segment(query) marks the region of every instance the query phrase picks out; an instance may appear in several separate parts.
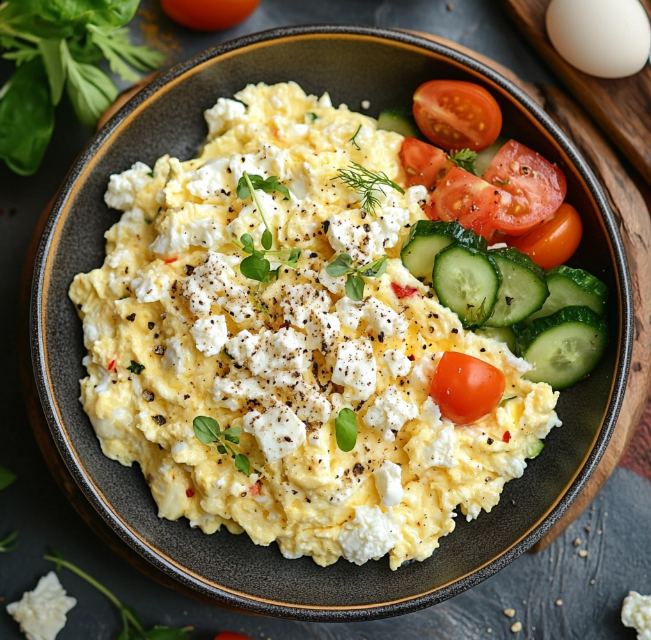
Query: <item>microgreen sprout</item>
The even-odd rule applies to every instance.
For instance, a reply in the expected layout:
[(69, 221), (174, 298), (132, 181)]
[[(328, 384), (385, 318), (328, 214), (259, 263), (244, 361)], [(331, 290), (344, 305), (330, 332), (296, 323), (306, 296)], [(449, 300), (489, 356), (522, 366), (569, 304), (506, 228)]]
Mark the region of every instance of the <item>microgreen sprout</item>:
[(345, 290), (348, 297), (355, 301), (359, 301), (363, 299), (365, 283), (363, 278), (368, 277), (379, 278), (384, 274), (387, 268), (387, 257), (386, 255), (370, 263), (356, 267), (353, 262), (352, 257), (348, 254), (340, 254), (326, 267), (326, 271), (330, 276), (335, 277), (346, 276)]
[(188, 640), (188, 629), (174, 629), (164, 626), (155, 626), (146, 631), (138, 614), (133, 608), (123, 604), (110, 590), (84, 571), (65, 559), (59, 551), (53, 551), (51, 555), (45, 555), (44, 559), (54, 563), (56, 571), (65, 568), (74, 573), (103, 594), (120, 612), (123, 628), (115, 640)]
[(383, 186), (389, 187), (404, 195), (404, 190), (394, 182), (383, 172), (374, 172), (355, 162), (351, 162), (350, 168), (344, 169), (340, 169), (337, 174), (332, 180), (339, 179), (363, 197), (360, 202), (363, 209), (374, 215), (376, 207), (379, 206), (379, 193), (385, 194)]
[(234, 461), (236, 468), (247, 476), (250, 476), (250, 463), (247, 456), (236, 452), (233, 448), (230, 443), (239, 444), (239, 439), (242, 429), (239, 427), (233, 427), (222, 430), (217, 421), (212, 418), (205, 416), (199, 416), (193, 419), (193, 427), (195, 435), (203, 444), (210, 445), (217, 445), (218, 452), (222, 454), (230, 454)]
[(337, 445), (339, 449), (345, 452), (351, 451), (355, 446), (358, 433), (357, 419), (356, 414), (350, 409), (342, 408), (335, 420), (335, 432)]

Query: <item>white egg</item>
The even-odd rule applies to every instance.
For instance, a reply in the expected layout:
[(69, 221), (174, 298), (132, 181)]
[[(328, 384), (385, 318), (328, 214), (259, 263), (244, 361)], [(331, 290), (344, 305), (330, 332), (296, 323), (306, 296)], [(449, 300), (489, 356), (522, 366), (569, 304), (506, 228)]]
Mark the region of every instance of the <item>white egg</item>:
[(640, 71), (648, 61), (651, 48), (651, 26), (647, 15), (639, 0), (552, 0), (547, 10), (546, 23), (549, 38), (560, 55), (573, 66), (586, 73), (603, 78), (618, 78), (630, 76)]

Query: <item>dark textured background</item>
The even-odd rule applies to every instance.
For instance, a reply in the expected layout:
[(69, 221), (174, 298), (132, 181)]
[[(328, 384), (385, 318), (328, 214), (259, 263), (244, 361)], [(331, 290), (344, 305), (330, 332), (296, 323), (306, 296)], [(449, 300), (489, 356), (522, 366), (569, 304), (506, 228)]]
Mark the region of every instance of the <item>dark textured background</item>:
[[(50, 568), (40, 557), (50, 546), (60, 549), (72, 560), (106, 583), (125, 602), (137, 608), (146, 624), (193, 625), (192, 640), (210, 640), (219, 630), (236, 630), (261, 639), (385, 640), (506, 638), (555, 639), (634, 639), (635, 633), (622, 627), (619, 618), (620, 603), (629, 589), (651, 593), (651, 555), (648, 550), (651, 526), (651, 486), (641, 475), (649, 474), (649, 456), (641, 453), (644, 437), (625, 459), (632, 470), (619, 468), (587, 512), (558, 540), (540, 555), (524, 555), (500, 573), (470, 591), (437, 607), (401, 618), (377, 622), (333, 625), (284, 622), (231, 613), (200, 603), (157, 585), (107, 550), (80, 519), (53, 484), (31, 434), (22, 404), (17, 377), (16, 314), (20, 270), (23, 255), (37, 218), (89, 136), (72, 118), (68, 105), (59, 108), (55, 137), (40, 171), (31, 178), (17, 178), (0, 165), (0, 267), (5, 275), (1, 286), (4, 313), (0, 315), (0, 335), (4, 335), (5, 362), (0, 371), (0, 400), (5, 411), (0, 424), (0, 462), (20, 473), (17, 483), (0, 494), (0, 537), (14, 529), (20, 530), (18, 550), (0, 557), (0, 599), (12, 603)], [(330, 0), (324, 3), (301, 0), (263, 0), (257, 13), (244, 24), (222, 34), (198, 34), (178, 28), (160, 15), (156, 0), (145, 0), (133, 29), (136, 38), (164, 47), (171, 63), (218, 42), (253, 31), (282, 25), (344, 22), (416, 29), (444, 36), (498, 60), (529, 81), (551, 82), (549, 73), (507, 21), (494, 0), (455, 0), (451, 11), (442, 0)], [(78, 602), (58, 640), (114, 640), (120, 623), (109, 602), (75, 576), (63, 572), (60, 580)], [(18, 627), (1, 607), (0, 612), (0, 640), (19, 640)], [(0, 86), (12, 70), (10, 64), (0, 61)], [(508, 629), (518, 619), (524, 628), (515, 636)], [(506, 607), (517, 610), (513, 621), (501, 613)], [(587, 558), (578, 557), (578, 549), (588, 549)]]

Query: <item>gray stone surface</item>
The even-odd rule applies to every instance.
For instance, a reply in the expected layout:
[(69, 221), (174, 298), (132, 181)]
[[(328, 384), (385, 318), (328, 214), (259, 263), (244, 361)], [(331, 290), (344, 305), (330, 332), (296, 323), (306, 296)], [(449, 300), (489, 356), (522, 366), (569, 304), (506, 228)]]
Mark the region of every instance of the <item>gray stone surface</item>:
[[(218, 631), (232, 630), (271, 640), (385, 640), (511, 638), (545, 640), (570, 639), (633, 639), (636, 635), (619, 624), (620, 603), (629, 589), (651, 593), (651, 556), (647, 550), (651, 525), (651, 486), (631, 471), (619, 468), (590, 508), (558, 541), (540, 555), (525, 554), (500, 573), (466, 593), (439, 606), (398, 619), (346, 625), (302, 624), (226, 612), (160, 587), (107, 550), (80, 519), (55, 486), (36, 447), (22, 404), (17, 376), (16, 315), (22, 259), (36, 220), (88, 138), (65, 104), (60, 107), (55, 137), (40, 171), (31, 178), (16, 177), (0, 165), (0, 270), (5, 274), (0, 284), (4, 313), (0, 315), (0, 335), (4, 336), (3, 366), (0, 370), (0, 403), (4, 410), (0, 426), (0, 462), (20, 473), (17, 483), (0, 494), (0, 536), (14, 529), (20, 530), (18, 550), (0, 557), (0, 597), (4, 605), (17, 599), (51, 567), (40, 558), (50, 547), (61, 549), (68, 557), (102, 581), (141, 613), (146, 624), (193, 625), (192, 640), (211, 640)], [(330, 0), (322, 3), (299, 0), (262, 0), (259, 10), (245, 23), (222, 34), (197, 34), (178, 28), (160, 17), (161, 28), (182, 43), (178, 59), (216, 43), (249, 32), (282, 25), (332, 22), (371, 24), (431, 32), (456, 41), (506, 64), (527, 80), (549, 82), (552, 77), (525, 42), (507, 21), (496, 0), (453, 0), (454, 9), (449, 12), (443, 0)], [(61, 581), (78, 602), (58, 640), (114, 640), (121, 623), (108, 601), (75, 576), (64, 571)], [(0, 640), (19, 640), (22, 636), (2, 606), (0, 613)], [(0, 61), (0, 86), (8, 76), (13, 66)], [(515, 621), (520, 621), (524, 629), (515, 636), (508, 628)], [(143, 7), (158, 14), (156, 0), (145, 0)], [(517, 610), (513, 621), (502, 613), (507, 607)], [(587, 558), (578, 557), (578, 549), (588, 549)], [(579, 547), (572, 545), (576, 537), (583, 541)]]

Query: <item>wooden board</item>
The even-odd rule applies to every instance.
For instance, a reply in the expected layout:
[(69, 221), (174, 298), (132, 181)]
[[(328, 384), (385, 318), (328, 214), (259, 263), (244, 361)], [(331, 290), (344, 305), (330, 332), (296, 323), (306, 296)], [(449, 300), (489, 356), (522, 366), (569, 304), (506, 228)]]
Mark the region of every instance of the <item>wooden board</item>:
[[(567, 89), (589, 113), (631, 163), (636, 166), (647, 181), (651, 183), (651, 68), (648, 63), (641, 72), (631, 77), (619, 79), (600, 79), (581, 72), (570, 65), (557, 53), (546, 34), (545, 16), (550, 0), (501, 0), (504, 8), (518, 28), (562, 81)], [(647, 12), (651, 15), (651, 0), (641, 0)]]
[[(638, 423), (644, 406), (651, 377), (651, 363), (647, 362), (646, 354), (651, 353), (651, 331), (649, 327), (651, 316), (651, 259), (645, 242), (651, 242), (651, 224), (646, 206), (640, 194), (618, 161), (612, 150), (579, 107), (557, 90), (546, 87), (539, 89), (519, 79), (509, 70), (491, 60), (453, 43), (427, 34), (421, 34), (474, 56), (508, 77), (541, 103), (577, 145), (602, 181), (618, 221), (627, 249), (633, 278), (637, 320), (632, 372), (619, 421), (607, 452), (583, 492), (557, 524), (533, 549), (538, 550), (550, 543), (560, 532), (582, 512), (616, 466)], [(149, 576), (166, 585), (194, 596), (198, 596), (164, 574), (142, 558), (119, 538), (103, 520), (83, 495), (62, 461), (52, 439), (40, 405), (33, 378), (28, 339), (28, 308), (34, 257), (46, 218), (49, 213), (48, 206), (36, 228), (24, 265), (21, 293), (21, 376), (28, 413), (39, 447), (57, 483), (87, 524), (112, 549)], [(112, 112), (124, 103), (124, 99), (112, 106)]]

